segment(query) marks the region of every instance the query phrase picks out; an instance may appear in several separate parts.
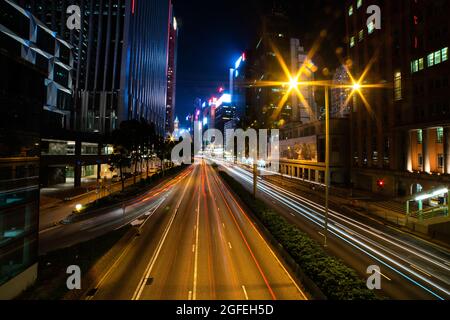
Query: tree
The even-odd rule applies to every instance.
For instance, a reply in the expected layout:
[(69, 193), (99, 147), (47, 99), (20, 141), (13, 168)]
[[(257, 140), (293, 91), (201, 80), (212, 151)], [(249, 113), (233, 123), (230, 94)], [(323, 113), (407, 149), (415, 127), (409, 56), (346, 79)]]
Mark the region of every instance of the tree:
[(118, 129), (115, 130), (112, 134), (112, 140), (114, 148), (114, 152), (111, 156), (109, 162), (111, 168), (118, 168), (120, 173), (120, 177), (122, 185), (122, 192), (125, 187), (125, 182), (123, 169), (126, 167), (131, 167), (132, 160), (131, 156), (135, 147), (135, 133), (133, 129), (133, 125), (128, 122), (123, 122)]
[(156, 145), (155, 143), (156, 149), (156, 153), (161, 162), (161, 166), (163, 174), (164, 176), (165, 170), (165, 163), (164, 163), (168, 156), (170, 156), (172, 150), (175, 145), (175, 141), (171, 140), (167, 140), (162, 137), (158, 137), (156, 140)]
[(121, 146), (115, 144), (114, 149), (114, 153), (110, 156), (109, 163), (110, 167), (110, 171), (113, 172), (116, 168), (119, 169), (120, 178), (122, 186), (122, 190), (123, 192), (125, 188), (125, 184), (123, 168), (128, 167), (131, 165), (130, 159), (128, 153), (128, 151)]
[(149, 177), (149, 161), (151, 156), (153, 152), (154, 147), (156, 138), (156, 128), (154, 122), (148, 123), (145, 119), (141, 119), (141, 132), (142, 136), (141, 143), (142, 143), (141, 148), (143, 157), (145, 157), (146, 161), (146, 172), (147, 180)]

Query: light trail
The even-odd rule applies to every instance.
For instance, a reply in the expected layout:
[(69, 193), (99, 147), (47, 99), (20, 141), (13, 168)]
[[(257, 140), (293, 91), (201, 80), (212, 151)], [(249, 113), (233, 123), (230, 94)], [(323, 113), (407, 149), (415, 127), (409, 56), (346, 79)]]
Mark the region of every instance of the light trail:
[[(350, 225), (352, 227), (363, 231), (375, 237), (384, 241), (439, 267), (448, 272), (449, 269), (444, 260), (427, 253), (428, 257), (424, 256), (424, 251), (420, 252), (411, 248), (411, 246), (403, 241), (393, 241), (389, 239), (386, 234), (373, 231), (361, 223), (344, 216), (332, 210), (329, 215), (332, 219), (329, 227), (332, 234), (376, 260), (380, 262), (415, 285), (423, 289), (437, 298), (443, 300), (448, 299), (449, 291), (440, 285), (416, 272), (414, 269), (409, 267), (411, 264), (418, 265), (404, 257), (400, 257), (398, 253), (393, 251), (370, 239), (354, 230), (350, 233), (345, 230), (349, 227), (343, 228), (342, 224), (338, 223), (337, 220)], [(268, 195), (282, 203), (321, 228), (325, 225), (322, 212), (323, 207), (293, 193), (261, 180), (258, 189)], [(240, 168), (230, 168), (227, 164), (223, 164), (225, 168), (234, 175), (240, 178), (249, 184), (253, 183), (250, 173)], [(408, 267), (390, 257), (379, 250), (382, 250), (402, 261), (408, 262)], [(440, 293), (435, 292), (412, 278), (408, 274), (412, 275)], [(433, 277), (442, 281), (448, 284), (448, 282), (439, 276), (433, 275)], [(313, 208), (306, 207), (304, 203), (306, 203)], [(442, 293), (448, 297), (443, 297)], [(434, 260), (431, 258), (438, 258)]]

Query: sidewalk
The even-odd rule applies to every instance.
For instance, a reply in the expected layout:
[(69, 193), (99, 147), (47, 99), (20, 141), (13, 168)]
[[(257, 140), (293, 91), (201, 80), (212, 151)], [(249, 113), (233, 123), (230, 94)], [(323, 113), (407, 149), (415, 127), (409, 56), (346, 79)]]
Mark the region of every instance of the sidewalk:
[[(41, 201), (39, 223), (39, 230), (42, 231), (53, 227), (57, 225), (74, 211), (76, 204), (85, 205), (119, 191), (121, 191), (122, 186), (120, 182), (113, 183), (109, 181), (103, 184), (103, 188), (97, 191), (97, 181), (91, 182), (93, 181), (85, 183), (82, 187), (76, 188), (56, 188), (52, 189), (48, 188), (41, 192)], [(133, 177), (132, 177), (125, 181), (125, 187), (133, 185), (134, 181)], [(136, 178), (136, 183), (148, 176), (144, 173)]]

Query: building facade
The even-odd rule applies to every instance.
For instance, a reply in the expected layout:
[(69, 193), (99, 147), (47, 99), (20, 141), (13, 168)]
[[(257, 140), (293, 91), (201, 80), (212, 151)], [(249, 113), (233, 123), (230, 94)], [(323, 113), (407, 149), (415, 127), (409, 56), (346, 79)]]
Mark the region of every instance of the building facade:
[[(165, 135), (165, 121), (168, 91), (169, 33), (174, 23), (171, 17), (171, 4), (169, 0), (136, 1), (130, 0), (91, 0), (71, 2), (64, 0), (18, 0), (17, 3), (40, 20), (43, 25), (59, 34), (61, 38), (71, 45), (71, 70), (68, 76), (68, 86), (70, 90), (60, 90), (59, 96), (52, 102), (58, 106), (46, 109), (55, 111), (42, 129), (41, 185), (45, 187), (73, 181), (75, 187), (81, 186), (83, 178), (100, 179), (107, 172), (108, 156), (112, 151), (107, 138), (123, 121), (144, 119), (150, 123), (154, 123), (159, 135)], [(73, 4), (79, 6), (81, 15), (81, 30), (69, 29), (67, 25), (67, 7)], [(55, 118), (55, 114), (64, 119)], [(175, 73), (170, 76), (175, 79)]]
[[(368, 101), (367, 105), (359, 98), (353, 99), (353, 111), (351, 115), (352, 178), (355, 187), (366, 190), (393, 196), (410, 196), (419, 192), (450, 184), (450, 158), (449, 135), (450, 115), (448, 82), (449, 72), (448, 52), (449, 40), (449, 1), (372, 1), (359, 0), (346, 2), (348, 52), (352, 65), (351, 71), (358, 80), (370, 63), (371, 67), (365, 79), (366, 83), (387, 84), (385, 89), (365, 89), (361, 91)], [(368, 5), (377, 5), (382, 9), (381, 29), (376, 29), (375, 20), (368, 24), (366, 10)]]
[(70, 90), (70, 46), (28, 12), (11, 1), (0, 1), (0, 67), (2, 74), (0, 81), (0, 299), (11, 299), (18, 295), (35, 281), (37, 276), (39, 209), (39, 179), (41, 130), (42, 120), (52, 118), (59, 125), (63, 124), (66, 109), (60, 109), (55, 102)]
[[(315, 121), (304, 124), (289, 124), (280, 130), (280, 173), (308, 182), (319, 183), (325, 183), (325, 121)], [(330, 130), (331, 134), (330, 141), (330, 177), (332, 185), (347, 185), (349, 178), (350, 158), (347, 146), (349, 119), (331, 119), (330, 124)]]
[(178, 26), (176, 18), (173, 13), (173, 6), (171, 9), (171, 23), (169, 31), (169, 45), (168, 60), (167, 83), (167, 99), (165, 121), (165, 129), (166, 133), (171, 133), (175, 130), (173, 126), (176, 109), (176, 85), (177, 63), (178, 30)]
[[(246, 124), (255, 128), (281, 128), (287, 123), (306, 123), (320, 119), (319, 109), (314, 98), (314, 86), (305, 86), (298, 88), (299, 94), (290, 88), (290, 84), (293, 79), (299, 82), (314, 80), (314, 73), (318, 69), (309, 58), (303, 46), (290, 27), (292, 23), (286, 14), (275, 9), (271, 13), (263, 17), (259, 37), (255, 47), (248, 51), (246, 69), (247, 90), (246, 99)], [(300, 69), (304, 71), (296, 78)], [(286, 97), (287, 91), (292, 93)], [(276, 85), (269, 85), (275, 81)], [(290, 72), (288, 76), (286, 71)]]

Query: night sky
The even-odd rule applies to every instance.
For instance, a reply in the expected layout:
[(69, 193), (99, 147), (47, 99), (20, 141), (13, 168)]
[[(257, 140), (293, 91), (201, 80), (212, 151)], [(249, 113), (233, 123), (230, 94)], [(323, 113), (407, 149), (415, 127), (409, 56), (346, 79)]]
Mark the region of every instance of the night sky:
[[(263, 13), (273, 5), (273, 0), (174, 0), (174, 9), (180, 28), (178, 50), (176, 114), (183, 123), (185, 117), (193, 108), (193, 102), (196, 97), (204, 98), (211, 95), (219, 86), (227, 84), (228, 72), (242, 52), (254, 44), (257, 26)], [(344, 27), (340, 19), (341, 13), (341, 1), (332, 0), (320, 1), (312, 1), (295, 0), (291, 1), (284, 1), (291, 16), (292, 22), (299, 31), (299, 37), (307, 41), (313, 41), (322, 28), (335, 31), (336, 27), (332, 25), (338, 23), (340, 27)], [(334, 52), (335, 48), (328, 48), (329, 52)]]

